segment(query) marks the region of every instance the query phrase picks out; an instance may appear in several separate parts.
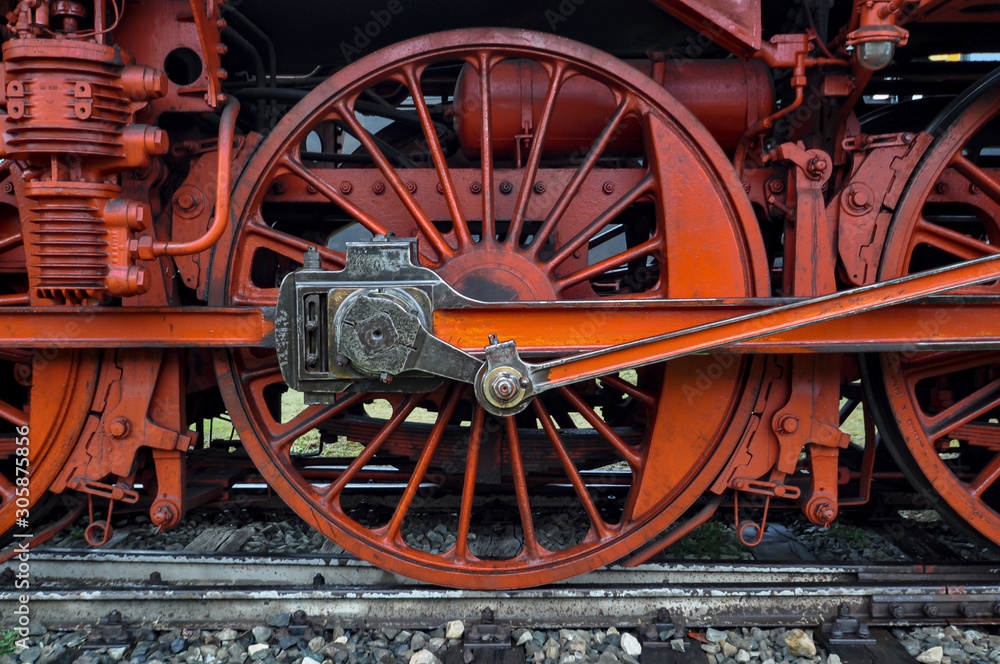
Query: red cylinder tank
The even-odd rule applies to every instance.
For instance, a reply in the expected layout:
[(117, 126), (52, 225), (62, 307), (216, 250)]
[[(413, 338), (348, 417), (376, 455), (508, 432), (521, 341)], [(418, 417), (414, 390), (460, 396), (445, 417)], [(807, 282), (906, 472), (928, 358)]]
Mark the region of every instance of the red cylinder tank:
[[(732, 152), (746, 129), (774, 112), (774, 93), (766, 64), (758, 61), (722, 60), (674, 60), (668, 61), (632, 60), (627, 62), (653, 78), (689, 109), (706, 127), (726, 151)], [(496, 64), (491, 75), (494, 153), (498, 158), (509, 159), (516, 155), (519, 136), (522, 143), (520, 153), (525, 154), (526, 137), (531, 135), (542, 113), (549, 80), (547, 72), (534, 61), (510, 60)], [(566, 80), (561, 89), (545, 143), (545, 155), (553, 159), (585, 154), (615, 109), (615, 102), (610, 89), (597, 80), (578, 75)], [(478, 73), (471, 65), (465, 65), (457, 82), (454, 101), (458, 139), (463, 150), (469, 158), (478, 158), (481, 144), (481, 105)], [(633, 119), (625, 121), (605, 153), (611, 155), (641, 155), (643, 142), (639, 123)]]

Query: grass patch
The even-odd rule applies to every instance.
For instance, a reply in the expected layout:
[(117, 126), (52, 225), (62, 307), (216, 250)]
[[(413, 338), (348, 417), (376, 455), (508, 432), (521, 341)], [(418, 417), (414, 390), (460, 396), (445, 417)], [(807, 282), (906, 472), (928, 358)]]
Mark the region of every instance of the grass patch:
[(698, 527), (690, 533), (669, 547), (666, 552), (670, 557), (689, 558), (719, 558), (742, 559), (748, 556), (748, 550), (739, 542), (734, 529), (730, 526), (718, 520), (711, 520)]
[(0, 657), (7, 655), (14, 654), (16, 651), (16, 642), (18, 638), (18, 633), (14, 630), (5, 630), (0, 633)]

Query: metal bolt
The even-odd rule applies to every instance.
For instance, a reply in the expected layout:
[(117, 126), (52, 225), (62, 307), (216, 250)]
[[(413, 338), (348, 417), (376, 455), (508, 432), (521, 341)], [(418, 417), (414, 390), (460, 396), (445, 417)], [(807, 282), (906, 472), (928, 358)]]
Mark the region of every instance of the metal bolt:
[(799, 422), (798, 418), (792, 415), (786, 415), (779, 420), (779, 428), (782, 433), (789, 434), (794, 433), (799, 428)]
[(859, 623), (856, 634), (857, 633), (858, 637), (863, 638), (868, 638), (870, 634), (870, 631), (867, 623)]
[(216, 77), (221, 81), (225, 81), (228, 77), (228, 71), (224, 68), (219, 67), (216, 71)]
[(964, 617), (969, 618), (975, 617), (976, 613), (972, 605), (967, 602), (962, 602), (959, 606), (959, 610), (960, 614)]
[(219, 55), (225, 55), (228, 51), (228, 46), (224, 43), (221, 42), (216, 44), (216, 50)]
[(935, 187), (935, 192), (940, 195), (944, 195), (948, 193), (950, 188), (947, 182), (938, 182)]
[(444, 194), (444, 185), (440, 182), (438, 182), (436, 186), (436, 191), (440, 194)]
[(889, 612), (894, 618), (899, 619), (903, 618), (905, 615), (905, 611), (901, 604), (897, 603), (893, 603), (889, 608)]
[(506, 403), (512, 401), (520, 394), (521, 390), (518, 379), (512, 373), (505, 371), (500, 371), (493, 378), (490, 385), (490, 389), (492, 396), (502, 403)]
[(380, 375), (380, 379), (383, 383), (387, 384), (391, 383), (394, 377), (393, 375), (383, 371)]
[(862, 209), (868, 207), (870, 201), (867, 193), (862, 190), (852, 190), (849, 195), (849, 201), (852, 206), (857, 209)]
[(315, 353), (310, 353), (306, 358), (306, 362), (307, 366), (313, 367), (318, 364), (318, 355)]
[(351, 193), (353, 189), (352, 183), (348, 181), (343, 181), (340, 186), (340, 189), (343, 194), (347, 195)]
[(314, 331), (318, 328), (318, 323), (314, 320), (308, 320), (305, 325), (305, 329), (310, 332)]
[(130, 424), (128, 420), (122, 416), (111, 421), (108, 426), (108, 432), (115, 438), (119, 439), (124, 438), (129, 434), (130, 428)]
[(534, 185), (534, 192), (538, 194), (543, 194), (546, 190), (546, 186), (544, 182), (540, 181)]
[(278, 181), (272, 185), (272, 189), (275, 194), (280, 195), (284, 194), (287, 191), (288, 187), (286, 183)]
[(992, 611), (994, 615), (999, 616), (1000, 616), (1000, 602), (999, 602), (992, 604)]
[(777, 194), (783, 192), (785, 188), (785, 182), (779, 178), (772, 178), (767, 181), (767, 188), (770, 193)]
[(3, 191), (8, 194), (12, 193), (14, 189), (13, 183), (9, 181), (5, 181), (3, 185)]
[(504, 181), (500, 183), (499, 188), (500, 193), (506, 195), (510, 194), (513, 190), (513, 184), (508, 181)]
[(342, 354), (338, 354), (336, 360), (337, 364), (340, 366), (347, 366), (349, 363), (349, 358)]
[(928, 617), (933, 618), (937, 616), (939, 612), (938, 608), (935, 604), (927, 603), (922, 608), (924, 614)]
[(969, 189), (970, 194), (975, 195), (979, 195), (980, 191), (979, 187), (973, 184), (970, 184)]
[(148, 581), (151, 584), (162, 584), (162, 577), (161, 573), (157, 571), (154, 571), (150, 573)]
[(381, 195), (385, 192), (385, 187), (384, 183), (380, 182), (375, 182), (372, 186), (372, 192), (376, 195)]
[(417, 192), (417, 185), (416, 183), (412, 181), (408, 181), (405, 186), (409, 193), (413, 194)]
[(838, 618), (849, 618), (851, 613), (850, 606), (846, 603), (841, 603), (838, 607)]
[(657, 621), (661, 623), (665, 623), (670, 622), (671, 616), (668, 610), (664, 607), (660, 607), (657, 611)]
[(492, 624), (494, 620), (494, 612), (491, 607), (487, 607), (482, 610), (481, 615), (481, 620), (483, 624)]
[(522, 376), (519, 380), (519, 382), (520, 386), (525, 388), (529, 386), (530, 384), (530, 379), (526, 376)]
[(819, 521), (827, 524), (833, 521), (836, 517), (836, 509), (828, 502), (820, 502), (815, 511)]
[(307, 194), (314, 195), (318, 193), (318, 189), (314, 186), (310, 184), (309, 183), (306, 187)]
[(605, 194), (610, 195), (614, 193), (615, 189), (615, 185), (612, 181), (608, 181), (603, 184), (602, 189)]
[(197, 198), (190, 192), (179, 193), (177, 200), (177, 204), (180, 209), (185, 211), (189, 211), (193, 209), (197, 206)]
[(472, 194), (480, 194), (482, 190), (482, 184), (478, 182), (472, 182), (469, 187)]

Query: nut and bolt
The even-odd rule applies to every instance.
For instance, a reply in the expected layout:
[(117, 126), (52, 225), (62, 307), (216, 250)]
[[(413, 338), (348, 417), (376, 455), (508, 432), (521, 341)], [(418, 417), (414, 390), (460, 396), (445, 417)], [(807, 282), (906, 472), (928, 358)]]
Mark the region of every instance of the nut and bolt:
[(384, 183), (380, 182), (375, 182), (372, 186), (372, 192), (376, 195), (381, 195), (385, 192), (385, 187)]
[(893, 603), (889, 608), (889, 612), (892, 617), (898, 619), (902, 619), (905, 615), (905, 611), (902, 605), (898, 603)]
[(783, 180), (779, 178), (772, 178), (767, 181), (767, 189), (770, 193), (774, 194), (778, 194), (784, 191), (785, 187), (785, 184)]
[(353, 190), (353, 186), (351, 182), (347, 181), (343, 181), (340, 186), (340, 192), (346, 195), (350, 194)]
[(936, 617), (940, 611), (936, 605), (930, 603), (926, 603), (922, 608), (925, 616), (932, 618)]
[(818, 521), (827, 524), (831, 523), (836, 517), (837, 511), (831, 503), (827, 502), (820, 502), (816, 508), (816, 516)]
[(491, 381), (490, 386), (491, 395), (498, 401), (502, 403), (508, 403), (514, 400), (521, 392), (518, 377), (511, 372), (501, 371), (496, 374)]
[(306, 192), (311, 195), (314, 195), (318, 193), (318, 189), (313, 185), (309, 184), (306, 187)]
[(859, 189), (851, 191), (849, 195), (849, 201), (852, 207), (856, 209), (864, 209), (870, 205), (870, 201), (867, 192)]
[(614, 193), (615, 189), (615, 185), (612, 181), (607, 181), (602, 185), (602, 190), (606, 195), (610, 195)]
[(191, 211), (196, 207), (198, 202), (196, 196), (189, 192), (183, 192), (178, 195), (176, 200), (178, 208), (184, 211)]
[(281, 195), (287, 192), (288, 186), (285, 182), (277, 181), (272, 185), (272, 189), (275, 194)]
[(436, 186), (436, 192), (440, 194), (444, 194), (445, 191), (444, 186), (441, 182), (438, 182)]
[(977, 195), (980, 193), (980, 189), (977, 185), (971, 184), (970, 183), (969, 189), (969, 193), (973, 195)]
[(499, 188), (500, 193), (506, 195), (510, 194), (513, 190), (513, 184), (508, 181), (504, 181), (500, 183)]
[(482, 184), (479, 182), (472, 182), (469, 187), (471, 193), (479, 195), (482, 191)]
[(948, 183), (944, 182), (938, 182), (935, 186), (935, 192), (940, 195), (944, 195), (948, 193), (950, 189)]
[(799, 419), (792, 415), (786, 415), (779, 420), (779, 429), (782, 433), (789, 434), (796, 432), (799, 427)]
[(411, 194), (415, 194), (417, 191), (417, 184), (413, 181), (408, 181), (405, 185), (407, 191)]
[(534, 192), (537, 194), (543, 194), (546, 190), (546, 186), (544, 182), (540, 181), (534, 185)]
[(108, 426), (108, 432), (115, 438), (121, 439), (127, 437), (130, 431), (130, 423), (125, 417), (118, 417), (111, 421)]
[(315, 353), (310, 353), (306, 358), (306, 362), (307, 366), (313, 367), (318, 364), (318, 355)]

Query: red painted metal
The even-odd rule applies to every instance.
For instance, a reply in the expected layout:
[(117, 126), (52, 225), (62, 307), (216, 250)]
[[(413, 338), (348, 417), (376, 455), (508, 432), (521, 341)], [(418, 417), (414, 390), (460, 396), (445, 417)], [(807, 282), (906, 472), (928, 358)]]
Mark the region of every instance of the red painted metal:
[(3, 137), (2, 157), (18, 161), (23, 174), (14, 181), (22, 209), (31, 298), (39, 302), (82, 302), (141, 293), (148, 289), (146, 269), (135, 264), (127, 246), (131, 237), (151, 224), (149, 209), (140, 202), (122, 198), (116, 176), (124, 170), (148, 167), (151, 158), (166, 153), (168, 140), (163, 129), (134, 123), (135, 114), (151, 99), (164, 94), (167, 79), (161, 72), (128, 64), (127, 57), (116, 47), (70, 40), (25, 38), (8, 40), (3, 47), (8, 115), (0, 117)]
[[(774, 112), (774, 91), (767, 67), (760, 61), (716, 60), (630, 60), (626, 61), (659, 83), (699, 119), (725, 150), (733, 151), (747, 129)], [(495, 156), (509, 160), (519, 153), (527, 154), (537, 123), (543, 112), (549, 76), (542, 66), (530, 61), (509, 60), (496, 64), (491, 77), (493, 151)], [(565, 81), (552, 114), (552, 126), (545, 138), (545, 158), (555, 158), (584, 154), (615, 109), (616, 99), (610, 88), (591, 78), (576, 76)], [(458, 79), (455, 93), (456, 131), (463, 150), (472, 160), (479, 157), (482, 138), (478, 122), (482, 110), (478, 78), (472, 65), (466, 65)], [(644, 143), (639, 122), (626, 122), (616, 133), (607, 150), (611, 154), (641, 156)]]
[[(748, 295), (766, 290), (762, 254), (746, 202), (714, 140), (663, 88), (637, 70), (583, 46), (552, 37), (499, 30), (444, 33), (408, 42), (370, 57), (334, 76), (279, 124), (251, 160), (233, 196), (242, 223), (230, 244), (231, 263), (219, 263), (210, 287), (216, 304), (255, 306), (276, 301), (277, 289), (254, 276), (251, 256), (262, 251), (298, 261), (307, 243), (293, 232), (271, 228), (267, 221), (291, 190), (293, 177), (344, 209), (369, 230), (421, 237), (421, 259), (461, 292), (491, 301), (593, 299), (607, 272), (645, 255), (663, 267), (660, 277), (620, 288), (607, 299), (641, 307), (672, 297)], [(430, 394), (398, 398), (376, 393), (346, 394), (333, 406), (307, 408), (288, 421), (277, 422), (264, 396), (283, 383), (272, 358), (241, 351), (218, 363), (220, 383), (244, 443), (269, 483), (309, 522), (348, 549), (383, 566), (433, 583), (485, 588), (510, 587), (554, 581), (622, 556), (678, 518), (726, 461), (755, 395), (756, 362), (693, 358), (640, 375), (637, 386), (611, 375), (607, 382), (656, 404), (646, 424), (623, 422), (616, 429), (590, 404), (596, 383), (570, 387), (532, 406), (543, 427), (509, 418), (498, 428), (470, 398), (470, 390), (449, 384)], [(474, 66), (490, 111), (493, 89), (490, 82), (501, 56), (535, 61), (550, 71), (544, 108), (520, 169), (497, 170), (492, 111), (469, 121), (484, 135), (474, 199), (464, 197), (471, 169), (454, 170), (441, 161), (410, 169), (393, 166), (374, 142), (358, 137), (377, 168), (369, 170), (384, 183), (380, 193), (368, 194), (357, 171), (324, 168), (299, 161), (292, 150), (319, 123), (334, 117), (352, 125), (354, 94), (395, 72), (415, 92), (425, 65), (436, 60), (464, 60)], [(569, 69), (581, 71), (619, 93), (621, 101), (578, 166), (553, 177), (539, 168), (559, 97), (559, 82)], [(368, 424), (365, 451), (326, 489), (313, 486), (292, 454), (290, 442), (315, 426), (333, 426), (358, 404), (389, 398), (392, 414)], [(419, 482), (431, 473), (466, 477), (455, 546), (439, 555), (424, 554), (404, 542), (398, 532)], [(381, 453), (404, 454), (414, 466), (393, 518), (380, 529), (349, 517), (342, 503), (352, 478)], [(529, 534), (537, 530), (528, 507), (539, 481), (562, 471), (592, 528), (578, 545), (551, 551)], [(510, 518), (527, 535), (521, 553), (490, 561), (457, 534), (469, 533), (474, 495), (507, 485), (518, 508)], [(630, 186), (613, 186), (590, 206), (573, 207), (578, 196), (585, 200), (603, 192), (607, 176), (595, 164), (627, 117), (644, 124), (644, 150), (653, 157)], [(626, 513), (617, 524), (597, 517), (579, 471), (603, 462), (623, 459), (633, 471)], [(654, 229), (616, 254), (588, 261), (588, 243), (640, 197), (658, 210)], [(700, 369), (718, 377), (701, 398), (685, 404), (684, 375)], [(431, 431), (404, 421), (420, 402), (436, 413)], [(564, 442), (567, 409), (589, 424)], [(432, 155), (439, 141), (426, 113), (416, 102)], [(469, 425), (444, 426), (458, 407), (469, 414)], [(329, 250), (321, 258), (332, 267), (344, 258)], [(684, 211), (703, 220), (697, 228), (683, 223)], [(623, 442), (624, 428), (634, 428), (635, 443)], [(709, 273), (700, 269), (704, 262), (728, 267)], [(716, 241), (706, 247), (701, 239), (707, 228)], [(560, 420), (560, 429), (544, 424), (550, 416)], [(452, 221), (446, 233), (432, 222)], [(534, 197), (548, 197), (547, 204), (533, 205)], [(532, 229), (530, 243), (520, 229)]]
[[(262, 477), (313, 526), (377, 565), (433, 583), (496, 589), (551, 582), (630, 555), (640, 563), (701, 522), (729, 491), (738, 507), (752, 493), (770, 505), (796, 502), (815, 523), (829, 524), (841, 504), (865, 502), (873, 476), (899, 477), (896, 467), (874, 474), (874, 444), (853, 472), (837, 417), (840, 397), (858, 377), (851, 353), (864, 351), (868, 400), (901, 470), (950, 516), (1000, 545), (999, 341), (995, 329), (997, 282), (962, 289), (961, 297), (912, 302), (912, 295), (998, 273), (988, 262), (733, 322), (779, 305), (772, 297), (809, 298), (996, 253), (1000, 240), (1000, 179), (985, 128), (1000, 108), (995, 76), (924, 133), (899, 111), (886, 122), (867, 112), (874, 77), (855, 54), (870, 41), (916, 50), (894, 64), (897, 84), (913, 85), (912, 66), (940, 43), (922, 23), (967, 22), (976, 44), (984, 43), (980, 25), (1000, 18), (994, 2), (854, 1), (828, 44), (818, 42), (820, 6), (765, 6), (758, 0), (653, 0), (694, 30), (661, 35), (673, 49), (625, 62), (562, 38), (513, 30), (472, 30), (423, 36), (374, 53), (319, 84), (307, 71), (259, 73), (266, 52), (291, 48), (300, 26), (277, 21), (242, 39), (237, 80), (229, 80), (226, 37), (250, 20), (216, 0), (126, 2), (11, 2), (0, 95), (0, 361), (0, 533), (16, 522), (18, 431), (31, 428), (32, 502), (49, 489), (86, 494), (91, 509), (109, 500), (103, 522), (94, 512), (87, 539), (105, 542), (115, 503), (147, 499), (153, 523), (167, 529), (208, 495), (223, 495), (238, 473), (203, 483), (187, 475), (194, 439), (226, 407)], [(305, 406), (285, 387), (272, 349), (277, 285), (315, 245), (327, 270), (344, 268), (344, 241), (389, 233), (419, 239), (419, 261), (460, 292), (490, 305), (434, 311), (431, 331), (445, 342), (478, 354), (491, 333), (513, 340), (529, 360), (609, 349), (552, 369), (558, 388), (536, 397), (520, 415), (494, 420), (461, 383), (389, 395), (378, 382), (339, 396), (334, 404)], [(566, 490), (588, 532), (578, 541), (550, 550), (536, 508), (541, 492), (556, 484)], [(425, 554), (406, 539), (408, 514), (421, 509), (452, 514), (453, 545)], [(520, 552), (485, 552), (474, 543), (483, 503), (506, 500), (505, 527), (522, 536)], [(399, 482), (392, 513), (377, 524), (357, 515), (353, 479)], [(340, 437), (364, 444), (356, 460), (331, 466), (308, 457)], [(710, 507), (635, 557), (709, 490)], [(623, 497), (617, 521), (590, 494), (603, 486)], [(708, 325), (692, 333), (637, 347), (634, 341)], [(378, 105), (392, 123), (369, 134)], [(764, 26), (795, 23), (790, 34), (764, 34)], [(218, 127), (199, 114), (224, 106)], [(939, 82), (924, 80), (925, 100), (937, 96)], [(239, 118), (238, 94), (257, 111)], [(593, 480), (616, 461), (629, 469)], [(717, 44), (740, 57), (717, 60)], [(890, 133), (871, 134), (858, 116)]]

